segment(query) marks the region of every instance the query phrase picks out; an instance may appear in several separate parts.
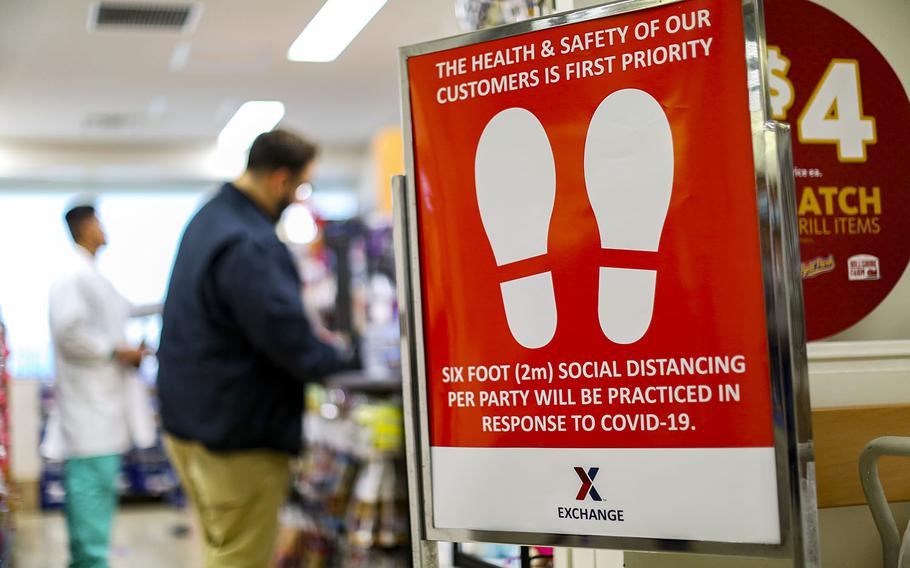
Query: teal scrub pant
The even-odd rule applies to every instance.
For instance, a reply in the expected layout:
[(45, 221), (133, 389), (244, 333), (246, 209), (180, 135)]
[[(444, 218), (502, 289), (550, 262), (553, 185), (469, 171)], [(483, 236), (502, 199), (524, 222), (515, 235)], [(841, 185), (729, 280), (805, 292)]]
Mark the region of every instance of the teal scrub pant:
[(118, 477), (121, 465), (121, 457), (117, 455), (68, 459), (65, 464), (65, 489), (66, 493), (65, 510), (70, 546), (70, 561), (69, 568), (108, 568), (108, 554), (111, 530), (114, 516), (118, 502)]

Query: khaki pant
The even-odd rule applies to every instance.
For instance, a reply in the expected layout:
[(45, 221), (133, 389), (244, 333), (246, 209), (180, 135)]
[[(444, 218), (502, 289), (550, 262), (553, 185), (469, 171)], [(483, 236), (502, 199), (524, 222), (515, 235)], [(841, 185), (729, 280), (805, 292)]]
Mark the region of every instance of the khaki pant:
[(170, 456), (201, 523), (205, 547), (205, 568), (265, 568), (269, 566), (277, 537), (279, 509), (287, 497), (290, 480), (289, 456), (284, 453), (267, 450), (257, 450), (215, 453), (194, 442), (187, 442), (167, 435), (165, 442)]

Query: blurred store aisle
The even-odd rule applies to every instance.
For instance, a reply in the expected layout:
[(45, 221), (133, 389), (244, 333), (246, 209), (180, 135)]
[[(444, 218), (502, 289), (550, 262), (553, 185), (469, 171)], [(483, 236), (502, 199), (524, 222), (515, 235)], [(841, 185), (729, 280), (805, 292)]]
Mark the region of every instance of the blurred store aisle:
[[(193, 535), (178, 537), (174, 535), (174, 528), (181, 525), (189, 526), (190, 516), (184, 511), (167, 506), (134, 505), (121, 508), (115, 523), (111, 552), (111, 568), (192, 568), (202, 565), (200, 550)], [(65, 566), (68, 558), (66, 529), (62, 513), (22, 513), (17, 515), (17, 526), (15, 554), (17, 568), (59, 568)]]

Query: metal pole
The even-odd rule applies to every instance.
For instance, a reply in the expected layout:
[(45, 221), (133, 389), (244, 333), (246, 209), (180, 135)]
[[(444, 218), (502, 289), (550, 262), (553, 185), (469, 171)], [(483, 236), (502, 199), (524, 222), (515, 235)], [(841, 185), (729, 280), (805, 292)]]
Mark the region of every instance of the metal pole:
[(405, 439), (406, 464), (408, 483), (412, 552), (412, 563), (415, 568), (438, 568), (438, 544), (426, 540), (423, 522), (423, 495), (420, 459), (419, 399), (416, 389), (415, 345), (413, 340), (414, 318), (412, 311), (411, 272), (409, 242), (409, 226), (406, 176), (394, 176), (391, 181), (392, 185), (394, 222), (393, 229), (400, 326), (401, 330), (402, 388)]
[(787, 289), (790, 348), (789, 358), (790, 366), (789, 420), (793, 422), (790, 428), (790, 435), (795, 438), (796, 454), (799, 475), (797, 481), (798, 501), (792, 508), (795, 540), (794, 545), (794, 566), (798, 568), (816, 568), (821, 566), (814, 451), (809, 391), (803, 294), (801, 277), (795, 181), (793, 175), (792, 143), (789, 125), (773, 122), (769, 125), (773, 133), (773, 147), (769, 148), (768, 166), (777, 182), (778, 200), (780, 201), (783, 260), (790, 269), (783, 272), (788, 275), (784, 284)]

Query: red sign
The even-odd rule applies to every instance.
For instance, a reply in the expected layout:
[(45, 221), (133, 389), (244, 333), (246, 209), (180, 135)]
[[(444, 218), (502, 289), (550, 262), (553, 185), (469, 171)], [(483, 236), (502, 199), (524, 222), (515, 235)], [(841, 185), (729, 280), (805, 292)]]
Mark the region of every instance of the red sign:
[[(910, 139), (910, 102), (897, 75), (874, 45), (850, 24), (828, 10), (807, 0), (765, 0), (773, 117), (792, 124), (808, 339), (826, 338), (857, 323), (881, 303), (903, 275), (910, 259), (906, 222), (910, 214), (910, 194), (906, 162)], [(857, 271), (855, 257), (862, 257), (867, 266)], [(811, 22), (811, 33), (807, 33), (806, 22)]]
[[(599, 21), (522, 36), (409, 59), (418, 191), (423, 293), (433, 444), (461, 446), (634, 447), (772, 446), (766, 337), (753, 164), (742, 31), (723, 18), (739, 19), (739, 12), (714, 12), (700, 29), (697, 10), (723, 2), (696, 2), (649, 12), (646, 22), (675, 15), (695, 23), (694, 30), (637, 41), (632, 36), (640, 14), (611, 19), (610, 28), (629, 27), (626, 44), (634, 44), (633, 61), (625, 67), (618, 56), (610, 74), (601, 59), (622, 50), (595, 47), (610, 40)], [(697, 403), (611, 404), (596, 410), (658, 413), (663, 423), (676, 414), (688, 414), (689, 427), (607, 433), (573, 428), (507, 431), (485, 426), (484, 417), (545, 416), (582, 410), (579, 389), (599, 386), (621, 388), (709, 385), (713, 393), (725, 382), (743, 390), (741, 403)], [(631, 301), (653, 306), (653, 314), (641, 338), (611, 340), (602, 330), (600, 303), (620, 314)], [(744, 357), (744, 373), (665, 374), (660, 363), (702, 357), (729, 360)], [(537, 403), (535, 395), (522, 404), (481, 405), (481, 392), (552, 392), (551, 403)], [(525, 317), (553, 320), (552, 337), (529, 337), (524, 347)], [(654, 65), (656, 52), (671, 41), (684, 46), (686, 59)], [(505, 76), (508, 92), (483, 96), (498, 78)], [(606, 297), (614, 286), (625, 292), (625, 280), (635, 280), (631, 295)], [(453, 391), (473, 394), (473, 403), (448, 398)], [(648, 144), (658, 139), (664, 153), (652, 155)], [(522, 286), (538, 301), (522, 304)], [(551, 58), (542, 56), (547, 42), (556, 51)], [(460, 66), (468, 71), (448, 76), (446, 69)], [(650, 274), (653, 302), (645, 289)], [(560, 80), (547, 83), (551, 68)]]
[[(483, 522), (496, 525), (495, 514), (478, 504), (444, 504), (474, 472), (489, 472), (472, 486), (470, 500), (494, 486), (488, 476), (505, 454), (481, 458), (483, 448), (515, 448), (509, 463), (529, 475), (531, 448), (694, 449), (763, 449), (758, 462), (729, 460), (716, 470), (693, 457), (674, 480), (655, 479), (651, 485), (689, 496), (705, 518), (689, 527), (713, 527), (699, 537), (769, 543), (778, 538), (769, 361), (742, 10), (738, 0), (698, 0), (529, 33), (408, 58), (414, 150), (429, 416), (437, 500), (436, 521), (444, 526), (467, 526), (461, 511), (483, 508)], [(546, 495), (580, 495), (577, 472), (606, 469), (581, 500), (612, 502), (620, 491), (631, 501), (636, 489), (620, 482), (616, 467), (630, 467), (636, 457), (612, 457), (603, 463), (575, 463), (563, 454), (544, 458), (566, 482), (547, 481)], [(602, 511), (615, 525), (591, 533), (673, 536), (656, 528), (663, 505), (638, 502), (637, 514)], [(676, 457), (658, 452), (639, 454), (648, 466), (626, 470), (631, 480), (672, 473)], [(537, 527), (564, 533), (573, 509), (526, 513)], [(744, 508), (695, 488), (705, 479), (721, 479), (704, 490), (740, 487), (757, 508)], [(734, 517), (746, 513), (762, 526), (757, 532), (729, 533)], [(444, 458), (460, 464), (458, 476), (447, 475)], [(593, 460), (596, 453), (586, 449), (579, 459)], [(496, 503), (509, 501), (502, 486)], [(696, 481), (696, 469), (712, 469)]]

